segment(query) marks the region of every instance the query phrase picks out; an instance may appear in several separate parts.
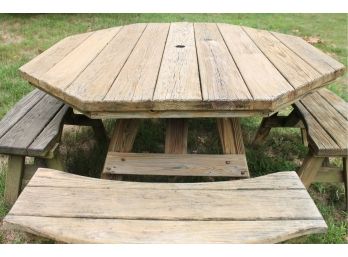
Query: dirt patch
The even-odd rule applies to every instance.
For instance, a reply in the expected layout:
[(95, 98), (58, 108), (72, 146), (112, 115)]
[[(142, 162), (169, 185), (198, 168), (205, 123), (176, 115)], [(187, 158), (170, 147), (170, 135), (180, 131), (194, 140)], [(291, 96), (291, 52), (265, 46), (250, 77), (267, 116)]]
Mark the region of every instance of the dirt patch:
[(23, 41), (23, 37), (17, 34), (11, 32), (6, 29), (6, 27), (5, 27), (0, 30), (0, 42), (3, 44), (7, 45), (14, 44), (18, 44), (22, 42)]

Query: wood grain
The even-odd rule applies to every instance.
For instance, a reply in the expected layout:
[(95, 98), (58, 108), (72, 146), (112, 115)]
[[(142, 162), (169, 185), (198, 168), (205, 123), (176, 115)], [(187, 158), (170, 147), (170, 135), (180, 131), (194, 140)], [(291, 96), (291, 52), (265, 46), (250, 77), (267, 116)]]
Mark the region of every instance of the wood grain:
[(178, 101), (191, 100), (198, 101), (202, 99), (201, 94), (200, 86), (196, 51), (195, 46), (194, 29), (192, 24), (188, 23), (175, 23), (171, 24), (165, 49), (164, 51), (155, 91), (153, 97), (153, 101), (163, 101), (167, 100), (172, 101)]
[(180, 154), (159, 154), (127, 153), (109, 152), (105, 162), (105, 172), (112, 174), (125, 174), (148, 175), (160, 175), (183, 176), (214, 176), (247, 177), (248, 173), (246, 158), (244, 154), (234, 155), (222, 155)]
[(55, 94), (59, 94), (67, 88), (77, 77), (98, 55), (104, 48), (109, 41), (120, 31), (120, 27), (113, 28), (97, 31), (90, 36), (78, 46), (74, 49), (63, 59), (56, 64), (50, 69), (42, 75), (39, 81), (39, 85), (43, 88), (50, 92), (55, 92)]
[(136, 24), (138, 25), (124, 26), (110, 42), (105, 47), (100, 53), (86, 68), (66, 90), (67, 94), (71, 97), (71, 102), (75, 99), (80, 98), (86, 102), (101, 101), (109, 91), (118, 75), (127, 61), (130, 55), (142, 34), (147, 24)]
[[(182, 184), (178, 183), (144, 183), (98, 180), (46, 169), (39, 169), (24, 190), (14, 206), (4, 220), (7, 225), (11, 225), (29, 232), (66, 242), (122, 242), (126, 243), (135, 242), (179, 242), (248, 242), (276, 242), (307, 233), (323, 232), (327, 227), (315, 205), (294, 172), (279, 173), (248, 180), (207, 183)], [(290, 189), (294, 185), (299, 189)]]
[(176, 154), (183, 154), (187, 153), (187, 149), (188, 129), (188, 120), (186, 119), (167, 119), (167, 125), (165, 137), (165, 153)]
[(200, 74), (201, 82), (202, 96), (204, 101), (240, 101), (251, 100), (252, 98), (248, 89), (221, 35), (216, 24), (207, 24), (197, 23), (194, 25)]
[[(250, 38), (240, 26), (236, 26), (224, 24), (218, 24), (219, 29), (240, 72), (254, 100), (258, 99), (261, 100), (272, 100), (283, 95), (285, 95), (293, 91), (293, 88), (287, 81), (264, 55)], [(252, 64), (252, 72), (250, 71)]]
[(258, 221), (166, 221), (140, 220), (90, 219), (20, 216), (8, 215), (4, 221), (6, 229), (11, 229), (22, 230), (61, 242), (72, 243), (111, 243), (115, 244), (130, 243), (144, 243), (148, 244), (157, 243), (182, 243), (186, 244), (191, 243), (275, 243), (287, 240), (292, 238), (315, 233), (325, 233), (327, 228), (324, 220), (304, 220)]

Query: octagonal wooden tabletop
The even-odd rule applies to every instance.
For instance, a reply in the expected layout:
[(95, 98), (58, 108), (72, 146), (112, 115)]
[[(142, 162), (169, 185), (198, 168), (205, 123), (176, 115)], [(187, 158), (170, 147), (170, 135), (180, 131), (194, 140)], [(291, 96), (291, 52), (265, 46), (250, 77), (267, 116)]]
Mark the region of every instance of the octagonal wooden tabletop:
[(37, 87), (60, 99), (91, 117), (144, 117), (149, 116), (174, 117), (209, 116), (214, 117), (262, 114), (266, 115), (292, 103), (306, 94), (329, 83), (344, 73), (345, 66), (299, 37), (234, 25), (209, 23), (151, 23), (149, 24), (135, 24), (117, 27), (71, 36), (62, 40), (20, 68), (22, 76)]

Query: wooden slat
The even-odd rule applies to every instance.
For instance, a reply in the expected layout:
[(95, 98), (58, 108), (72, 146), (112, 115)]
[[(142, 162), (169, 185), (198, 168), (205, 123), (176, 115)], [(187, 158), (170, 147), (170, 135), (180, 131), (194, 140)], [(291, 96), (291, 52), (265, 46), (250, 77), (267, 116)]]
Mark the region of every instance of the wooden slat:
[(56, 143), (57, 140), (59, 140), (60, 133), (63, 125), (63, 120), (67, 112), (70, 107), (66, 105), (64, 105), (55, 116), (47, 125), (44, 129), (35, 139), (30, 145), (27, 150), (27, 154), (30, 156), (35, 156), (42, 155), (52, 148)]
[(248, 89), (244, 82), (242, 77), (232, 58), (216, 25), (217, 24), (210, 24), (196, 23), (194, 25), (197, 50), (200, 74), (202, 94), (204, 101), (243, 101), (252, 99)]
[(318, 71), (322, 74), (327, 74), (331, 79), (335, 77), (335, 73), (343, 74), (345, 68), (343, 64), (340, 63), (333, 58), (326, 54), (321, 51), (305, 41), (302, 38), (290, 35), (282, 34), (283, 33), (270, 32), (285, 45), (297, 54), (308, 63)]
[(336, 183), (340, 183), (344, 182), (344, 176), (342, 168), (332, 167), (321, 167), (314, 180), (316, 182), (323, 182)]
[(39, 79), (44, 74), (73, 50), (89, 37), (93, 34), (93, 32), (85, 33), (67, 37), (57, 43), (23, 66), (19, 69), (23, 78), (36, 85), (38, 85)]
[(331, 105), (347, 120), (348, 118), (348, 103), (344, 100), (335, 94), (331, 91), (325, 88), (318, 90), (318, 93)]
[(317, 93), (313, 93), (302, 99), (301, 102), (312, 115), (318, 122), (333, 139), (341, 149), (347, 150), (348, 141), (347, 137), (348, 133), (348, 121), (329, 104), (321, 95)]
[(50, 69), (42, 76), (40, 77), (39, 86), (54, 93), (59, 95), (65, 89), (73, 82), (76, 78), (96, 57), (104, 48), (108, 43), (119, 31), (121, 27), (116, 27), (108, 29), (96, 31), (60, 61)]
[(21, 120), (14, 125), (10, 131), (3, 136), (0, 140), (0, 151), (4, 153), (13, 154), (22, 154), (26, 155), (28, 147), (41, 132), (46, 126), (63, 105), (63, 103), (49, 95), (45, 95)]
[(225, 24), (218, 24), (218, 26), (229, 50), (233, 57), (240, 72), (254, 99), (255, 100), (270, 100), (291, 92), (293, 88), (264, 55), (250, 38), (240, 26), (236, 26)]
[(107, 173), (114, 174), (125, 174), (148, 175), (160, 175), (183, 176), (219, 176), (246, 177), (248, 174), (248, 170), (245, 155), (241, 154), (237, 155), (222, 155), (180, 154), (153, 154), (131, 153), (127, 153), (109, 152), (107, 156), (104, 169)]
[(186, 100), (197, 101), (202, 100), (199, 79), (197, 59), (195, 46), (194, 31), (193, 25), (189, 23), (176, 23), (171, 24), (164, 52), (156, 86), (153, 98), (154, 101), (162, 101), (166, 100), (179, 102)]
[(32, 91), (21, 99), (2, 119), (0, 122), (0, 138), (16, 124), (21, 119), (25, 116), (30, 109), (40, 101), (45, 94), (45, 93), (37, 89)]
[(144, 32), (129, 58), (108, 93), (104, 99), (108, 101), (112, 100), (128, 102), (147, 101), (151, 101), (153, 96), (159, 70), (166, 40), (169, 28), (169, 24), (158, 24), (149, 24), (146, 28)]
[(301, 114), (304, 120), (305, 125), (309, 136), (309, 141), (311, 142), (311, 146), (316, 154), (322, 156), (333, 156), (342, 154), (340, 148), (334, 140), (330, 136), (322, 127), (318, 122), (305, 107), (302, 103), (298, 102), (295, 105)]
[(40, 172), (36, 174), (35, 180), (30, 180), (30, 186), (35, 187), (39, 187), (84, 188), (106, 189), (111, 187), (115, 187), (126, 190), (131, 189), (136, 189), (147, 190), (151, 189), (172, 190), (253, 190), (257, 189), (272, 190), (304, 190), (305, 188), (302, 183), (298, 178), (298, 175), (294, 176), (295, 172), (279, 172), (263, 176), (245, 180), (228, 181), (204, 183), (152, 183), (134, 182), (114, 181), (104, 180), (88, 177), (83, 177), (83, 183), (81, 183), (81, 176), (76, 175), (49, 169), (44, 169), (42, 167)]
[(71, 97), (70, 100), (75, 103), (77, 98), (87, 102), (98, 101), (103, 99), (112, 85), (120, 71), (126, 62), (130, 54), (134, 48), (145, 28), (147, 24), (138, 24), (134, 25), (124, 26), (93, 61), (66, 90), (67, 94)]
[(300, 220), (254, 221), (166, 221), (140, 220), (87, 219), (19, 216), (7, 215), (4, 221), (6, 228), (19, 229), (61, 242), (72, 243), (167, 243), (237, 243), (274, 243), (301, 236), (314, 233), (325, 233), (327, 226), (323, 220)]
[(329, 80), (329, 77), (321, 76), (319, 72), (318, 72), (281, 42), (268, 31), (252, 29), (252, 28), (243, 27), (243, 28), (255, 43), (266, 56), (280, 72), (289, 82), (294, 88), (298, 89), (301, 93), (305, 92), (314, 87), (321, 85)]
[[(252, 190), (195, 190), (187, 189), (175, 190), (175, 185), (165, 190), (158, 188), (156, 183), (152, 184), (152, 189), (123, 189), (112, 184), (107, 188), (96, 188), (90, 189), (73, 187), (69, 188), (56, 187), (32, 186), (31, 182), (36, 180), (37, 175), (44, 171), (39, 169), (22, 193), (11, 210), (9, 215), (30, 216), (92, 218), (164, 220), (256, 220), (322, 220), (321, 216), (306, 190), (266, 190), (260, 187)], [(80, 177), (79, 185), (84, 183), (84, 178)], [(291, 176), (298, 176), (293, 172)], [(133, 182), (119, 182), (128, 184)]]

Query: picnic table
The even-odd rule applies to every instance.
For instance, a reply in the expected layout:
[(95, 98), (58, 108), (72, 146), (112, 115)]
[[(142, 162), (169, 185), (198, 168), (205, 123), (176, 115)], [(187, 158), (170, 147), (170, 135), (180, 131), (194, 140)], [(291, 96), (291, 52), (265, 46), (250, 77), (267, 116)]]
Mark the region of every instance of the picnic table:
[[(240, 121), (241, 117), (258, 116), (267, 117), (333, 81), (344, 72), (344, 66), (329, 56), (320, 51), (299, 37), (234, 25), (209, 23), (143, 23), (116, 27), (70, 36), (62, 40), (20, 68), (21, 76), (36, 87), (59, 99), (79, 112), (93, 119), (111, 118), (117, 120), (110, 142), (102, 177), (109, 178), (122, 174), (148, 175), (215, 176), (242, 178), (249, 177)], [(115, 208), (119, 210), (121, 205), (127, 202), (128, 190), (130, 202), (134, 203), (134, 213), (125, 211), (125, 220), (130, 215), (132, 220), (140, 218), (136, 214), (142, 215), (140, 220), (242, 220), (243, 226), (233, 239), (229, 239), (215, 231), (202, 241), (211, 242), (247, 242), (237, 234), (251, 231), (245, 225), (250, 221), (268, 220), (272, 229), (266, 234), (257, 235), (249, 242), (273, 242), (288, 238), (302, 231), (322, 231), (327, 226), (321, 222), (307, 224), (305, 220), (316, 222), (323, 219), (310, 201), (291, 203), (274, 211), (275, 206), (280, 206), (279, 199), (273, 199), (274, 193), (266, 193), (261, 190), (286, 190), (282, 194), (290, 199), (310, 199), (302, 184), (298, 184), (296, 175), (290, 173), (273, 177), (260, 184), (251, 182), (236, 184), (248, 192), (239, 196), (228, 181), (228, 188), (233, 188), (225, 195), (217, 192), (226, 184), (214, 185), (212, 193), (202, 195), (196, 191), (190, 197), (189, 188), (209, 188), (201, 185), (186, 185), (187, 194), (183, 196), (178, 186), (147, 185), (145, 192), (157, 191), (147, 198), (140, 197), (144, 189), (143, 185), (136, 183), (132, 191), (127, 189), (129, 184), (109, 184), (98, 182), (88, 190), (93, 195), (97, 186), (106, 191), (113, 187), (126, 190), (118, 193), (125, 196)], [(213, 155), (187, 154), (188, 118), (216, 117), (223, 155)], [(167, 118), (164, 154), (130, 153), (141, 121), (147, 118)], [(265, 214), (260, 210), (255, 213), (236, 213), (228, 209), (209, 215), (202, 211), (230, 205), (232, 201), (238, 201), (241, 196), (245, 201), (243, 209), (253, 208), (253, 197), (267, 199), (272, 213)], [(76, 179), (83, 192), (95, 182), (91, 180), (72, 178), (69, 183), (66, 175), (52, 173), (52, 178), (44, 183), (56, 180), (59, 184), (64, 179), (70, 185)], [(35, 183), (42, 183), (44, 171), (40, 171), (29, 186), (33, 197), (36, 188)], [(188, 222), (183, 226), (169, 225), (172, 233), (187, 233), (185, 227), (195, 223)], [(221, 199), (221, 206), (207, 207), (206, 197), (216, 200)], [(144, 211), (144, 200), (149, 207), (156, 201), (157, 214)], [(109, 211), (108, 201), (104, 199), (105, 205), (94, 207), (105, 214)], [(159, 242), (171, 242), (170, 237), (161, 239), (164, 233), (157, 231)], [(28, 226), (27, 220), (15, 219), (14, 223)], [(15, 205), (14, 212), (23, 213), (22, 207), (27, 205)], [(172, 198), (164, 199), (163, 188), (172, 194)], [(74, 202), (79, 194), (75, 190), (68, 202)], [(60, 207), (54, 210), (54, 217), (61, 216)], [(69, 242), (74, 236), (70, 232), (69, 237), (60, 237)], [(30, 228), (39, 231), (38, 224), (32, 223)], [(144, 230), (154, 231), (143, 222)], [(128, 241), (137, 241), (138, 235), (131, 227), (136, 236)], [(296, 219), (301, 221), (294, 231)], [(104, 235), (102, 242), (108, 241), (109, 237)], [(33, 199), (28, 194), (21, 199)], [(299, 206), (308, 206), (306, 210), (300, 210)], [(44, 203), (37, 205), (41, 206), (58, 203)], [(240, 203), (233, 202), (237, 210)], [(175, 212), (163, 211), (167, 207)], [(262, 192), (258, 197), (253, 191)], [(274, 224), (278, 217), (282, 222)], [(283, 227), (285, 220), (290, 224)], [(188, 207), (190, 200), (192, 209)], [(96, 238), (88, 238), (94, 242)], [(80, 213), (76, 217), (85, 215)]]

